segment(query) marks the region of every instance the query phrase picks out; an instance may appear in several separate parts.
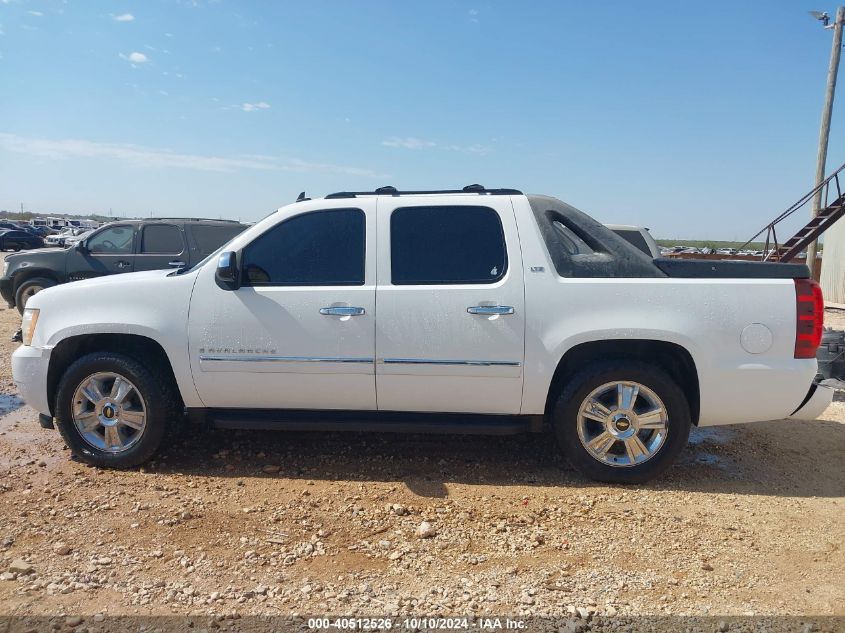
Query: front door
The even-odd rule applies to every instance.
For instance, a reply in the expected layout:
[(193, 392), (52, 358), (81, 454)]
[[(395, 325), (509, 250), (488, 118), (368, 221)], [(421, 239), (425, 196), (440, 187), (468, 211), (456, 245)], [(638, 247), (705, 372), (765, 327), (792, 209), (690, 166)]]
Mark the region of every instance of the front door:
[(195, 285), (189, 316), (189, 350), (194, 380), (200, 396), (207, 408), (336, 409), (376, 410), (374, 352), (375, 344), (375, 200), (352, 200), (339, 209), (324, 201), (305, 203), (243, 247), (238, 256), (243, 285), (237, 290), (224, 290), (216, 285), (213, 266), (204, 266)]
[(380, 244), (376, 309), (377, 394), (379, 410), (464, 412), (518, 415), (521, 409), (525, 326), (522, 263), (513, 209), (509, 196), (467, 196), (444, 198), (402, 196), (379, 198), (378, 215)]
[(133, 272), (135, 256), (133, 247), (135, 231), (132, 225), (115, 224), (107, 227), (91, 235), (85, 242), (83, 249), (73, 248), (68, 249), (66, 276), (69, 281), (120, 273)]

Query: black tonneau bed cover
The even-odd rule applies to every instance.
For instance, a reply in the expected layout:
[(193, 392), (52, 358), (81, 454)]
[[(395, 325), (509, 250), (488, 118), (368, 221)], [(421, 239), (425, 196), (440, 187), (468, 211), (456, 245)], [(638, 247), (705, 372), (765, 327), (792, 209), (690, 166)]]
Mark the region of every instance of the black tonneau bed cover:
[(655, 265), (669, 277), (682, 278), (721, 278), (782, 279), (809, 278), (809, 269), (805, 264), (735, 260), (720, 260), (665, 258), (658, 258), (653, 260)]
[(561, 277), (574, 278), (698, 278), (789, 279), (809, 277), (809, 269), (803, 264), (761, 262), (757, 261), (666, 258), (651, 258), (593, 218), (558, 199), (546, 196), (528, 195), (527, 197), (556, 270)]

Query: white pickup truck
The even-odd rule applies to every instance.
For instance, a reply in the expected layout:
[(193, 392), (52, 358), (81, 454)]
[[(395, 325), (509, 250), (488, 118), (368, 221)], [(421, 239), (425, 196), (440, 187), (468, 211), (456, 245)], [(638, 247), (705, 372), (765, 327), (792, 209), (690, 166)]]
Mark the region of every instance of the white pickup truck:
[(814, 382), (823, 315), (822, 295), (802, 264), (652, 259), (583, 213), (553, 198), (473, 185), (459, 191), (401, 192), (389, 186), (372, 192), (343, 192), (287, 205), (234, 238), (219, 251), (187, 270), (144, 272), (80, 281), (48, 289), (30, 298), (22, 321), (23, 344), (13, 355), (14, 380), (25, 401), (39, 412), (42, 427), (57, 427), (76, 456), (96, 466), (131, 467), (149, 459), (181, 420), (225, 428), (398, 431), (502, 434), (553, 429), (566, 456), (586, 476), (608, 482), (643, 482), (666, 470), (686, 444), (691, 425), (718, 425), (785, 418), (813, 419), (831, 403), (832, 390)]

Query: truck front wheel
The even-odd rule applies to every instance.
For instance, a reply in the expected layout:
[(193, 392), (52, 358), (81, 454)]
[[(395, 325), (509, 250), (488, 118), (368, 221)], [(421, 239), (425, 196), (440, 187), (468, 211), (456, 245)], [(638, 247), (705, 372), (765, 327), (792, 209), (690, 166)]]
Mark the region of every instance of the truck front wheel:
[(578, 372), (567, 381), (554, 410), (554, 427), (559, 443), (570, 462), (579, 472), (594, 480), (611, 483), (643, 483), (660, 475), (670, 466), (687, 443), (691, 424), (689, 407), (683, 392), (673, 380), (659, 368), (639, 361), (622, 359), (595, 363)]
[(127, 468), (139, 465), (150, 458), (158, 448), (168, 428), (176, 425), (181, 414), (175, 388), (160, 372), (155, 372), (133, 358), (118, 353), (96, 352), (85, 356), (73, 363), (64, 374), (58, 387), (55, 408), (57, 426), (66, 443), (77, 457), (92, 465), (111, 468)]

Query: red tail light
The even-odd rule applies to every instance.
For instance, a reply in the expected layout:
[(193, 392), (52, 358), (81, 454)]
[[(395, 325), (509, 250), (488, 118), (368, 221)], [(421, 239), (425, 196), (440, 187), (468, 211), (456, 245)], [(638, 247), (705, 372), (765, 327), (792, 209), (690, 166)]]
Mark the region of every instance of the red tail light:
[(817, 349), (821, 343), (823, 331), (824, 302), (822, 292), (818, 283), (811, 279), (795, 279), (796, 303), (796, 332), (794, 354), (794, 358), (815, 358)]

